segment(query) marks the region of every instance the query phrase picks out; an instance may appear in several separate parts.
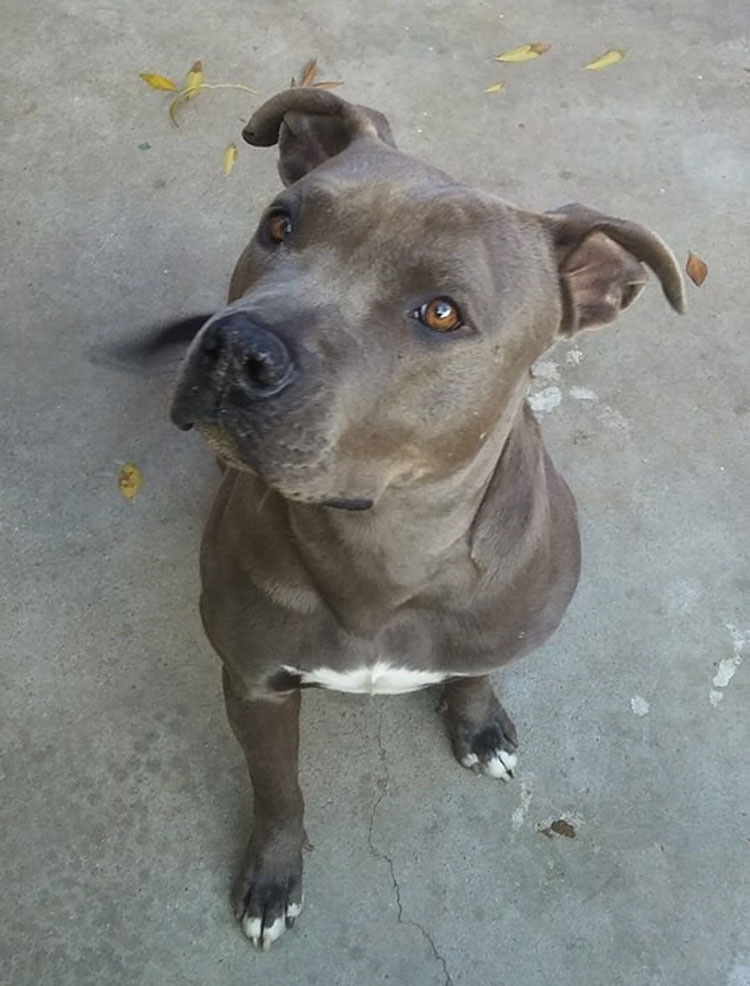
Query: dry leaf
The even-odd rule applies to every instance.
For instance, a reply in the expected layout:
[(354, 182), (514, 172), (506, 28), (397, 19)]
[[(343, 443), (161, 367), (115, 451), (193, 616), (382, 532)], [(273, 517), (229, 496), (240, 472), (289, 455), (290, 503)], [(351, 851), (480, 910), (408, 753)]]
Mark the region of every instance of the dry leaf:
[(537, 829), (540, 833), (545, 835), (550, 839), (556, 834), (568, 838), (576, 838), (576, 831), (574, 825), (565, 819), (561, 818), (552, 821), (550, 825), (546, 827)]
[(222, 90), (229, 89), (242, 91), (257, 95), (257, 90), (239, 83), (226, 83), (210, 84), (202, 81), (199, 85), (190, 88), (182, 89), (170, 104), (169, 109), (169, 116), (174, 125), (178, 127), (177, 116), (177, 110), (184, 101), (190, 98), (198, 91), (213, 90)]
[(186, 99), (192, 99), (196, 95), (198, 90), (202, 83), (203, 79), (203, 72), (201, 60), (196, 60), (187, 75), (186, 80)]
[(120, 469), (118, 475), (118, 485), (122, 496), (128, 499), (132, 499), (140, 491), (143, 480), (142, 474), (139, 468), (133, 463), (126, 463)]
[(317, 58), (312, 58), (307, 64), (303, 70), (300, 85), (303, 87), (310, 86), (313, 82), (317, 73)]
[(707, 264), (699, 257), (693, 253), (689, 252), (685, 270), (690, 278), (696, 286), (701, 286), (705, 280), (708, 272)]
[(160, 74), (144, 73), (140, 73), (139, 77), (151, 87), (158, 90), (171, 91), (178, 91), (178, 88), (172, 80)]
[(500, 81), (495, 83), (491, 85), (485, 89), (485, 93), (495, 93), (501, 91), (505, 86), (504, 82)]
[(616, 64), (623, 60), (627, 52), (625, 49), (611, 49), (597, 58), (583, 66), (584, 69), (591, 70), (598, 70), (606, 68)]
[(237, 160), (238, 154), (237, 148), (235, 144), (231, 144), (223, 151), (223, 172), (225, 176), (229, 175), (233, 169)]
[(343, 81), (326, 81), (322, 82), (318, 82), (314, 83), (313, 87), (315, 88), (327, 90), (343, 85)]
[[(170, 119), (175, 126), (179, 126), (177, 119), (177, 108), (188, 98), (195, 93), (188, 90), (178, 93), (178, 96), (170, 103), (168, 112)], [(196, 87), (196, 93), (198, 90)]]
[(514, 63), (521, 62), (539, 57), (550, 49), (551, 45), (546, 43), (534, 42), (517, 47), (508, 51), (497, 57), (497, 61)]

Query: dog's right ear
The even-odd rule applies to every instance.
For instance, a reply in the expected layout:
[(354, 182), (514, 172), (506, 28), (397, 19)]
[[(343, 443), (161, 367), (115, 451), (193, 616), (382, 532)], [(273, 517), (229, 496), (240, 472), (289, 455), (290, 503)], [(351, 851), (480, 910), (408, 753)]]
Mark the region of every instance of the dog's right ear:
[(648, 280), (645, 264), (657, 275), (666, 298), (675, 312), (684, 313), (686, 305), (683, 280), (680, 268), (671, 250), (656, 233), (642, 225), (607, 215), (576, 202), (544, 214), (543, 221), (552, 235), (558, 263), (563, 305), (563, 316), (559, 334), (570, 336), (582, 329), (598, 327), (612, 321), (637, 298)]
[(244, 140), (254, 146), (279, 145), (279, 173), (285, 185), (292, 184), (326, 160), (342, 152), (354, 141), (363, 137), (374, 137), (395, 148), (394, 142), (387, 119), (380, 113), (370, 108), (349, 103), (329, 91), (308, 87), (296, 87), (282, 92), (273, 97), (256, 111), (243, 131)]

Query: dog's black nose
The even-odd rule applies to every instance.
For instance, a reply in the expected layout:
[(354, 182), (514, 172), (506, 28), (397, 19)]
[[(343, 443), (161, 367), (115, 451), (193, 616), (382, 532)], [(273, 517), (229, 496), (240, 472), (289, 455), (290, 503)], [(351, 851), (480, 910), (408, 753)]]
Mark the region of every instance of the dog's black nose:
[(215, 362), (223, 355), (227, 355), (240, 371), (238, 383), (251, 399), (260, 399), (276, 395), (289, 384), (294, 374), (292, 358), (283, 340), (270, 331), (258, 325), (245, 313), (232, 313), (217, 320), (206, 329), (202, 342), (202, 354), (210, 360)]

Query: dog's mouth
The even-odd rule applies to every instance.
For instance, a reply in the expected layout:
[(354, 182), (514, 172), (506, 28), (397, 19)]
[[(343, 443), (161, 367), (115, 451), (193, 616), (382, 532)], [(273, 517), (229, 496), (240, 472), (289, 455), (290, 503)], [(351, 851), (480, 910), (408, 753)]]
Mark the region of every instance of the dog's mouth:
[[(213, 423), (202, 423), (197, 425), (201, 436), (208, 446), (221, 461), (232, 468), (258, 476), (261, 475), (259, 470), (249, 463), (244, 455), (239, 454), (235, 440), (218, 425)], [(370, 510), (375, 504), (371, 498), (340, 496), (324, 498), (312, 498), (298, 492), (288, 492), (269, 483), (267, 484), (287, 500), (352, 512), (361, 512)], [(187, 428), (182, 430), (190, 430), (192, 423)]]
[[(243, 458), (238, 455), (233, 443), (225, 436), (217, 425), (211, 424), (199, 424), (198, 429), (201, 436), (214, 454), (225, 464), (233, 468), (256, 475), (257, 471)], [(193, 426), (192, 424), (182, 430), (190, 430)]]

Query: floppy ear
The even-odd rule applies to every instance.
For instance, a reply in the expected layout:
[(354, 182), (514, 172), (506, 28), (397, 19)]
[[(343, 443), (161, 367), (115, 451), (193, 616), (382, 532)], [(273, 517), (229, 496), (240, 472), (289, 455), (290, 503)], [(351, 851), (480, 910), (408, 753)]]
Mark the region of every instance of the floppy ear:
[(609, 216), (579, 204), (570, 204), (544, 214), (543, 219), (552, 236), (557, 258), (563, 302), (563, 315), (559, 333), (569, 337), (579, 330), (599, 326), (612, 321), (636, 299), (649, 279), (644, 263), (657, 275), (665, 296), (674, 310), (680, 313), (685, 311), (684, 284), (680, 268), (671, 250), (657, 234), (641, 225)]
[(395, 147), (387, 119), (380, 113), (367, 107), (351, 104), (329, 91), (307, 87), (296, 87), (282, 92), (273, 97), (256, 111), (243, 131), (243, 139), (254, 146), (279, 145), (279, 173), (285, 185), (293, 184), (311, 170), (348, 147), (355, 139), (374, 136), (389, 145)]

